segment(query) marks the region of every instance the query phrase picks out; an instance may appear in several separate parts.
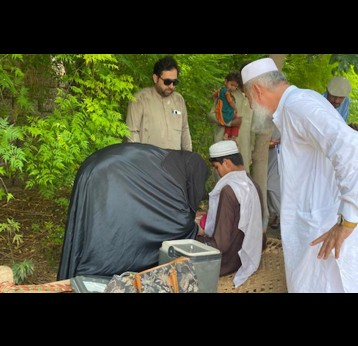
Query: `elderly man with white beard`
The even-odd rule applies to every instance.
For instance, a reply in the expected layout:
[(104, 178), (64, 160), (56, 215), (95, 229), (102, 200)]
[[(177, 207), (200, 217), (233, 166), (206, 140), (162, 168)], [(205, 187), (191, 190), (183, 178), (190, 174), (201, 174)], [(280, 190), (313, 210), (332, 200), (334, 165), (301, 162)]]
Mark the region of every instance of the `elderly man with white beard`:
[(242, 70), (244, 90), (254, 111), (272, 120), (281, 133), (280, 171), (281, 201), (281, 232), (284, 255), (288, 292), (358, 292), (358, 154), (358, 133), (348, 126), (340, 115), (323, 96), (312, 90), (298, 88), (293, 85), (289, 85), (284, 74), (280, 72), (272, 59), (263, 58), (246, 65)]

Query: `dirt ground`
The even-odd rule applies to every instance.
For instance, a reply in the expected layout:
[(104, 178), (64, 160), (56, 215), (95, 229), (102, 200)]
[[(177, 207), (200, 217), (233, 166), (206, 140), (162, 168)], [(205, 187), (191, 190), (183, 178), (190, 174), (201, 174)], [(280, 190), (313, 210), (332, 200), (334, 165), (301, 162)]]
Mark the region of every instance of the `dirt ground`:
[(34, 267), (34, 271), (33, 275), (27, 277), (23, 284), (39, 284), (56, 281), (57, 271), (61, 252), (63, 232), (65, 224), (67, 210), (41, 197), (36, 191), (26, 190), (20, 186), (7, 186), (8, 190), (14, 195), (14, 199), (5, 205), (4, 200), (0, 205), (0, 223), (6, 223), (8, 219), (12, 219), (20, 224), (20, 232), (23, 236), (23, 242), (18, 246), (10, 240), (14, 237), (9, 237), (8, 232), (4, 231), (0, 233), (0, 265), (5, 265), (12, 267), (13, 263), (19, 263), (26, 259), (32, 260)]

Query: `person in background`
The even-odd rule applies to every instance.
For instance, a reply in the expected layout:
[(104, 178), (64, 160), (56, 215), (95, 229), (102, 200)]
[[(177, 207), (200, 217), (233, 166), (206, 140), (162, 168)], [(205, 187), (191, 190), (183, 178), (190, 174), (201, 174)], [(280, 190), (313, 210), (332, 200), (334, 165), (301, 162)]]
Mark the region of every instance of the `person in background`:
[(244, 91), (256, 113), (262, 117), (272, 119), (281, 134), (281, 147), (279, 163), (281, 194), (280, 224), (288, 292), (358, 292), (358, 233), (357, 229), (358, 219), (358, 133), (347, 125), (339, 114), (323, 96), (313, 90), (301, 89), (289, 84), (285, 76), (277, 67), (271, 58), (263, 58), (246, 65), (242, 70)]
[(175, 91), (176, 86), (179, 82), (180, 69), (175, 59), (170, 56), (166, 56), (155, 63), (153, 71), (153, 77), (154, 86), (145, 88), (141, 90), (134, 95), (135, 99), (129, 103), (127, 112), (126, 123), (130, 132), (128, 142), (137, 142), (151, 144), (166, 149), (185, 150), (192, 151), (192, 142), (189, 127), (187, 110), (185, 102), (181, 94)]
[[(232, 93), (234, 91), (237, 89), (241, 78), (239, 74), (235, 72), (230, 72), (226, 77), (223, 86), (214, 92), (213, 97), (216, 103), (215, 110), (217, 119), (220, 125), (225, 127), (223, 139), (227, 140), (230, 139), (235, 141), (239, 134), (239, 130), (241, 123), (241, 117), (238, 116), (238, 110), (237, 110), (235, 98)], [(232, 126), (227, 126), (228, 123)]]
[[(260, 187), (263, 197), (263, 221), (262, 219), (263, 232), (266, 234), (269, 218), (269, 212), (267, 202), (268, 157), (269, 143), (274, 129), (274, 125), (270, 119), (262, 119), (257, 116), (250, 106), (249, 101), (243, 92), (243, 86), (240, 72), (238, 72), (240, 75), (238, 86), (232, 93), (235, 98), (238, 112), (242, 118), (241, 122), (239, 136), (235, 139), (244, 161), (246, 171), (250, 174), (252, 178)], [(224, 132), (224, 127), (219, 124), (215, 116), (215, 106), (213, 106), (208, 115), (209, 120), (215, 123), (214, 134), (214, 143), (222, 140)]]
[(341, 115), (347, 124), (349, 113), (350, 100), (349, 95), (352, 88), (350, 83), (348, 79), (341, 76), (335, 76), (328, 83), (326, 92), (323, 95), (333, 106)]
[(280, 150), (280, 133), (276, 127), (271, 139), (269, 147), (268, 173), (267, 188), (267, 199), (270, 218), (269, 224), (271, 228), (275, 229), (279, 228), (280, 224), (280, 207), (281, 203), (280, 184), (280, 180), (278, 166), (278, 158)]
[(233, 281), (236, 288), (246, 281), (248, 277), (256, 271), (260, 262), (263, 244), (267, 242), (263, 240), (262, 223), (262, 209), (258, 186), (251, 179), (245, 170), (243, 160), (235, 142), (224, 140), (214, 144), (209, 148), (210, 162), (221, 178), (209, 194), (209, 206), (206, 221), (203, 229), (199, 229), (197, 240), (219, 249), (222, 253), (220, 277), (236, 271)]

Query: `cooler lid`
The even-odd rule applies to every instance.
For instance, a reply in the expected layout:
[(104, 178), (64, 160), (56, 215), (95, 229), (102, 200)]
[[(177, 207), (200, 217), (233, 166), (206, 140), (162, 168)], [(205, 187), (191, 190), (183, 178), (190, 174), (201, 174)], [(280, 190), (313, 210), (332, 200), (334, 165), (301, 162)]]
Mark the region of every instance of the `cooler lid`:
[(174, 252), (179, 253), (184, 256), (190, 257), (205, 256), (216, 255), (221, 254), (220, 250), (202, 243), (196, 240), (190, 239), (184, 239), (180, 240), (164, 241), (162, 244), (162, 249), (169, 254), (173, 258)]

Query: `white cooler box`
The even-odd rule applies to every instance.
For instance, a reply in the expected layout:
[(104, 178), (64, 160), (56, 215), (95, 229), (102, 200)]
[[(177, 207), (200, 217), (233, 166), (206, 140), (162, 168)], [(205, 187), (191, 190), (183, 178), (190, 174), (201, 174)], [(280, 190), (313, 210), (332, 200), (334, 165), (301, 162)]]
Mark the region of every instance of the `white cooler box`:
[(193, 262), (198, 280), (198, 293), (216, 293), (217, 291), (221, 261), (221, 252), (217, 249), (192, 239), (185, 239), (181, 240), (163, 241), (159, 253), (159, 265), (169, 262), (180, 256), (185, 256), (190, 258)]

